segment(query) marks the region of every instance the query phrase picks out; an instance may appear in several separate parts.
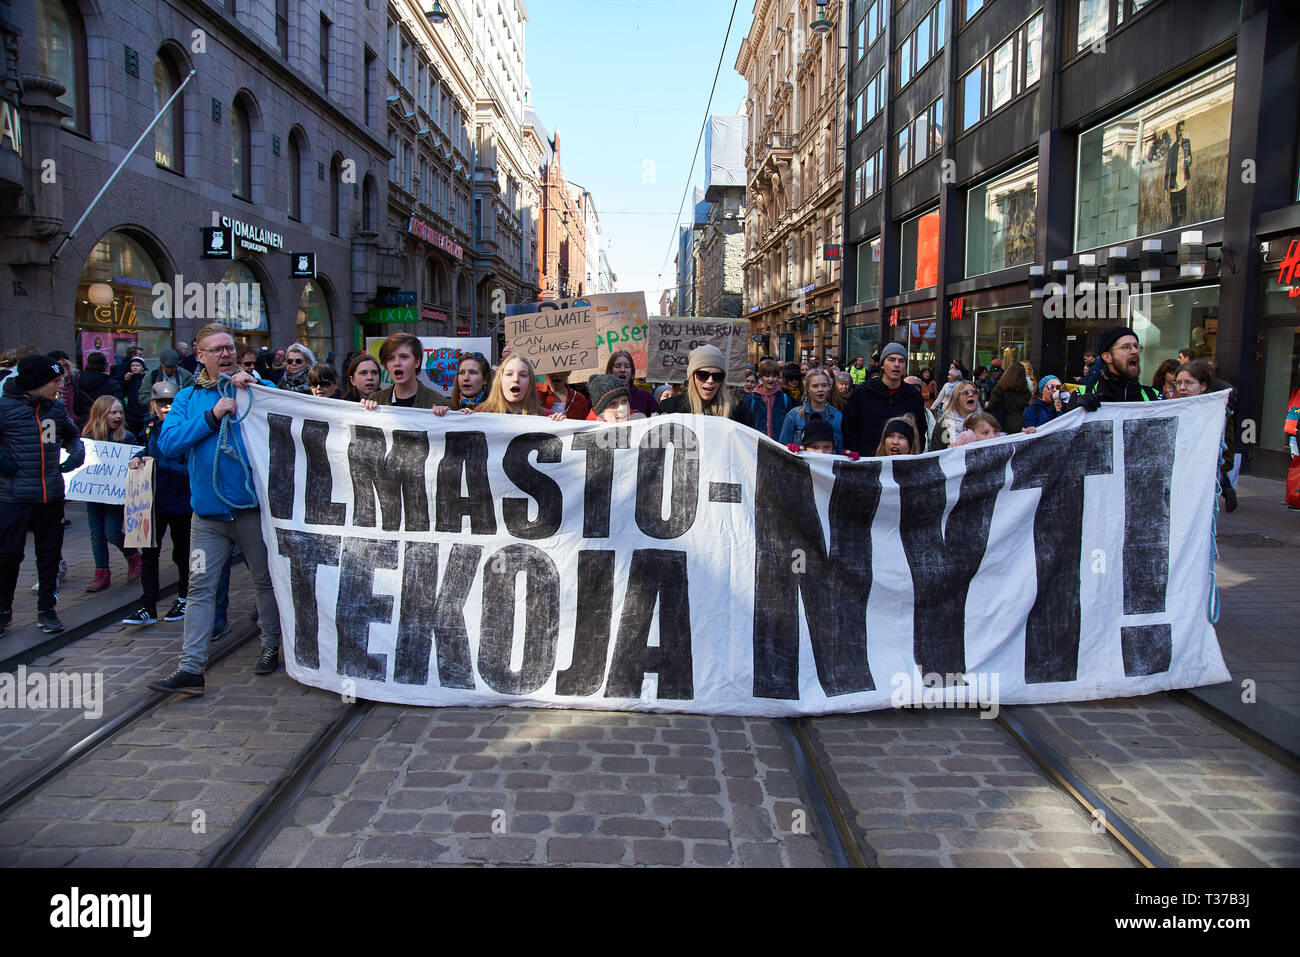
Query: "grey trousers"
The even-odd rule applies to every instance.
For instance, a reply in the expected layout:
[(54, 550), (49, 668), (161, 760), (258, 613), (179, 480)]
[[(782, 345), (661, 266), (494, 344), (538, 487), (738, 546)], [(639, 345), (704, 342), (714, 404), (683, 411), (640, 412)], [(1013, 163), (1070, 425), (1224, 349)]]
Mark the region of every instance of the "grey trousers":
[(234, 521), (212, 520), (194, 514), (191, 520), (190, 579), (185, 613), (184, 640), (179, 669), (190, 673), (203, 674), (207, 663), (210, 637), (214, 619), (216, 589), (223, 567), (236, 546), (243, 552), (254, 582), (264, 649), (278, 649), (280, 644), (280, 619), (271, 580), (259, 509), (236, 511)]

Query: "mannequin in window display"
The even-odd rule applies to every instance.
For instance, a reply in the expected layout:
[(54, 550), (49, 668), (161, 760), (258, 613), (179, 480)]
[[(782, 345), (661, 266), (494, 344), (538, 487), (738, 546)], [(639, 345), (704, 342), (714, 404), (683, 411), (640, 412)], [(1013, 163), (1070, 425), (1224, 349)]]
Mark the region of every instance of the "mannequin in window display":
[(1171, 228), (1179, 227), (1187, 221), (1187, 187), (1191, 178), (1191, 151), (1190, 140), (1185, 134), (1185, 121), (1181, 120), (1176, 124), (1174, 137), (1169, 146), (1165, 166), (1165, 187), (1169, 198), (1171, 221)]

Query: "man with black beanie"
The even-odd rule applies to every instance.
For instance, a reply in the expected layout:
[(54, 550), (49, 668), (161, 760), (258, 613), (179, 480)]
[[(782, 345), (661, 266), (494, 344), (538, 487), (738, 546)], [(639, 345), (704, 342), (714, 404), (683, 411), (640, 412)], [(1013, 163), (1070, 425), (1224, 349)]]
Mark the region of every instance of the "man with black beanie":
[[(0, 635), (11, 623), (13, 597), (29, 530), (34, 535), (38, 577), (38, 626), (49, 635), (65, 630), (55, 612), (57, 581), (63, 538), (64, 473), (78, 468), (86, 457), (79, 433), (65, 406), (53, 398), (63, 384), (64, 371), (59, 362), (46, 355), (30, 355), (19, 361), (16, 373), (6, 379), (0, 401)], [(59, 466), (61, 446), (69, 452), (68, 460)]]
[(907, 353), (905, 347), (895, 341), (884, 346), (881, 355), (881, 375), (854, 389), (844, 410), (844, 447), (863, 456), (874, 455), (886, 423), (891, 418), (910, 413), (914, 422), (922, 423), (926, 421), (923, 396), (920, 389), (903, 381), (907, 364)]
[(1117, 402), (1156, 401), (1162, 397), (1156, 389), (1141, 385), (1139, 381), (1141, 348), (1136, 333), (1128, 327), (1115, 327), (1103, 334), (1099, 342), (1099, 353), (1104, 367), (1097, 383), (1092, 386), (1084, 386), (1080, 391), (1083, 395), (1082, 407), (1093, 412), (1102, 401)]

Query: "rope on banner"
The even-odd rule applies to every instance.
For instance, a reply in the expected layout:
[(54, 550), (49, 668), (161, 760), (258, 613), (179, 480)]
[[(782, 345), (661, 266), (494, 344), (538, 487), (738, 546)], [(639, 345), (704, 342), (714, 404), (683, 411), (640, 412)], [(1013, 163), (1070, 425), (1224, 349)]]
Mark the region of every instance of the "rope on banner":
[[(238, 414), (238, 389), (233, 384), (229, 376), (223, 374), (218, 377), (217, 391), (219, 399), (230, 398), (236, 401), (236, 410), (222, 417), (219, 428), (217, 454), (213, 457), (212, 483), (216, 494), (223, 504), (232, 510), (254, 508), (258, 506), (258, 500), (252, 484), (251, 466), (240, 453), (231, 434), (231, 426), (240, 424), (252, 411), (254, 400), (252, 393), (244, 390), (248, 394), (249, 402), (243, 414)], [(245, 489), (249, 496), (250, 502), (242, 504), (229, 501), (223, 494), (218, 479), (219, 464), (223, 454), (232, 458), (239, 466), (244, 478)]]
[(1215, 470), (1215, 491), (1212, 514), (1211, 531), (1210, 566), (1209, 570), (1210, 590), (1207, 611), (1207, 619), (1212, 624), (1217, 624), (1221, 610), (1220, 598), (1217, 582), (1216, 566), (1218, 557), (1217, 538), (1217, 519), (1219, 511), (1219, 498), (1222, 493), (1222, 466), (1227, 450), (1226, 438), (1221, 435), (1220, 457)]

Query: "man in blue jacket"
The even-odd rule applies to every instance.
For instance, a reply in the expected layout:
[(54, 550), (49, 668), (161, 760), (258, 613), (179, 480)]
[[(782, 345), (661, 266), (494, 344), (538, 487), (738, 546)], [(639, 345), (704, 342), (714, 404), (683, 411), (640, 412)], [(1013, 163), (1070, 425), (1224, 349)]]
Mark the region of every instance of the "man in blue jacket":
[(194, 384), (178, 392), (159, 436), (158, 447), (162, 456), (187, 455), (193, 513), (191, 524), (191, 573), (185, 613), (184, 642), (178, 669), (173, 674), (149, 685), (150, 689), (199, 696), (203, 693), (217, 582), (228, 557), (237, 546), (245, 555), (256, 590), (263, 645), (254, 673), (265, 675), (277, 669), (280, 646), (280, 624), (250, 465), (237, 422), (225, 419), (236, 412), (236, 399), (219, 395), (218, 384), (223, 375), (240, 390), (254, 383), (270, 385), (236, 366), (236, 347), (229, 327), (213, 322), (200, 330), (194, 342), (201, 370)]
[[(53, 399), (62, 386), (64, 374), (59, 362), (45, 355), (30, 355), (19, 361), (16, 372), (5, 379), (0, 404), (0, 635), (12, 621), (12, 602), (29, 530), (34, 534), (38, 579), (38, 626), (49, 635), (65, 630), (55, 613), (57, 581), (63, 538), (64, 473), (77, 468), (84, 462), (85, 452), (76, 427), (63, 404)], [(60, 466), (60, 447), (68, 450), (69, 458)]]

